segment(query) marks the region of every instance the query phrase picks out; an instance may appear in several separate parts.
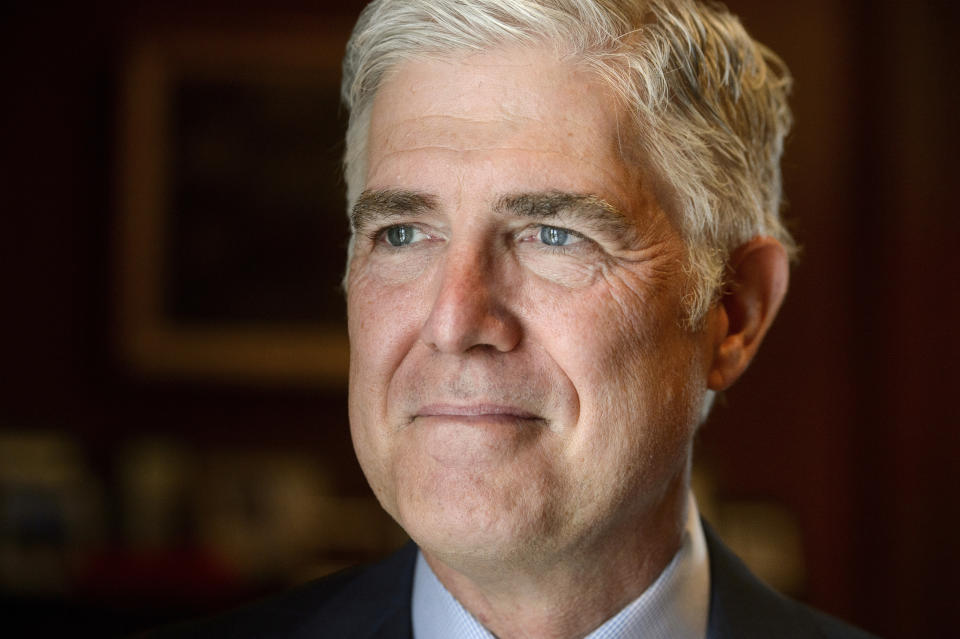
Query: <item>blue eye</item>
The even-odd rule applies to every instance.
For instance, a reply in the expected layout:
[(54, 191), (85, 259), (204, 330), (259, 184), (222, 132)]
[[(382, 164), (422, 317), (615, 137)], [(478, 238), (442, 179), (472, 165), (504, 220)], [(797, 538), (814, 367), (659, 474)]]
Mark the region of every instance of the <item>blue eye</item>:
[(401, 225), (397, 225), (386, 228), (385, 237), (388, 243), (395, 247), (407, 246), (412, 242), (414, 235), (414, 231), (413, 227)]
[(548, 226), (542, 226), (540, 232), (540, 239), (545, 245), (552, 246), (562, 246), (567, 244), (570, 237), (570, 233), (564, 229)]

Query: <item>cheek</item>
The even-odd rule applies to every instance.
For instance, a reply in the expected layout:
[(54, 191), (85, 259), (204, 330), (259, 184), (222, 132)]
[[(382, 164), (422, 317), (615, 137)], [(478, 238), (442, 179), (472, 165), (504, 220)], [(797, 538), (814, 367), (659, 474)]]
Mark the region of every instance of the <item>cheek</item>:
[(405, 286), (385, 286), (378, 280), (353, 271), (350, 277), (347, 298), (350, 350), (349, 415), (355, 447), (365, 471), (369, 472), (364, 456), (374, 460), (385, 453), (381, 449), (388, 444), (391, 427), (388, 418), (387, 391), (395, 370), (418, 337), (417, 322), (410, 304), (411, 295)]
[(539, 279), (525, 287), (523, 298), (527, 301), (528, 321), (534, 340), (544, 343), (577, 386), (586, 394), (595, 394), (597, 387), (609, 384), (611, 380), (632, 384), (645, 376), (647, 366), (655, 351), (662, 347), (666, 321), (649, 300), (652, 295), (641, 295), (617, 282), (613, 282), (603, 267), (584, 267), (593, 283), (583, 288), (572, 289)]
[(615, 277), (607, 272), (592, 286), (544, 307), (550, 309), (543, 316), (544, 338), (554, 344), (552, 352), (557, 363), (571, 381), (579, 399), (581, 413), (577, 436), (584, 447), (597, 447), (614, 456), (643, 451), (686, 437), (693, 415), (699, 415), (696, 378), (702, 374), (695, 342), (682, 326), (674, 309), (679, 306), (677, 287), (661, 286), (639, 278)]
[(364, 279), (369, 280), (371, 284), (387, 290), (393, 290), (421, 279), (441, 255), (444, 243), (442, 239), (426, 238), (407, 248), (399, 250), (392, 250), (386, 247), (378, 247), (365, 257), (363, 267)]
[(417, 333), (411, 329), (408, 310), (402, 305), (405, 298), (402, 286), (391, 286), (353, 270), (349, 280), (347, 299), (350, 347), (349, 412), (350, 431), (357, 458), (372, 490), (386, 511), (395, 516), (396, 510), (395, 488), (390, 463), (394, 457), (392, 433), (394, 428), (388, 420), (387, 390), (394, 371)]
[[(348, 330), (351, 348), (351, 379), (380, 380), (398, 365), (399, 361), (417, 339), (422, 321), (423, 303), (418, 303), (423, 293), (416, 284), (389, 281), (370, 273), (369, 268), (362, 272), (356, 271), (351, 273), (347, 298)], [(377, 388), (363, 388), (358, 390), (369, 392)]]

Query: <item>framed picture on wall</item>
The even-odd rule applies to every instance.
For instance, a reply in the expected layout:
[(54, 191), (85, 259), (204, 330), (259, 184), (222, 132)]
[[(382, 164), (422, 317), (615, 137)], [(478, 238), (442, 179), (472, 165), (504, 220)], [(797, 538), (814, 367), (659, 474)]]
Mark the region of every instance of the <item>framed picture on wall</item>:
[(212, 379), (345, 384), (348, 362), (344, 298), (341, 286), (348, 235), (341, 167), (345, 116), (339, 105), (340, 63), (350, 25), (295, 33), (167, 32), (142, 37), (130, 47), (125, 66), (119, 114), (118, 189), (118, 349), (124, 361), (142, 374)]

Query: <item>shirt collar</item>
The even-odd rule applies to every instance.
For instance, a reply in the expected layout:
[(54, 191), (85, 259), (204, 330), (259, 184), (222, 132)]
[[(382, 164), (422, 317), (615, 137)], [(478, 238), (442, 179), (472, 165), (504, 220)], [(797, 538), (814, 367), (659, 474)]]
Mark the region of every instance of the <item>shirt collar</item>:
[[(588, 635), (585, 639), (705, 639), (709, 606), (710, 575), (706, 543), (695, 500), (691, 493), (688, 499), (687, 517), (680, 548), (656, 580), (638, 597)], [(494, 639), (492, 635), (450, 594), (437, 578), (420, 552), (415, 566), (412, 601), (412, 620), (415, 639), (445, 639), (451, 637), (467, 639)]]

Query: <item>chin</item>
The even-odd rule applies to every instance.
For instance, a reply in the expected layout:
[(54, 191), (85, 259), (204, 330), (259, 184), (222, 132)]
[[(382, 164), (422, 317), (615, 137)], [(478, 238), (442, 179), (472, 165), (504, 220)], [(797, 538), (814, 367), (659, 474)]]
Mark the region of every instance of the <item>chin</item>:
[(533, 536), (510, 530), (480, 530), (459, 524), (447, 526), (442, 522), (435, 525), (415, 527), (409, 531), (412, 539), (426, 554), (463, 573), (477, 573), (489, 571), (499, 571), (502, 566), (507, 565), (515, 567), (528, 563), (536, 554), (536, 542)]
[[(419, 492), (409, 500), (401, 500), (394, 516), (420, 548), (453, 567), (459, 565), (525, 561), (530, 559), (532, 549), (545, 547), (544, 540), (557, 537), (558, 521), (542, 503), (534, 504), (528, 499), (494, 499), (484, 490), (443, 495), (436, 489), (431, 493)], [(433, 499), (428, 502), (423, 499), (424, 494)]]

